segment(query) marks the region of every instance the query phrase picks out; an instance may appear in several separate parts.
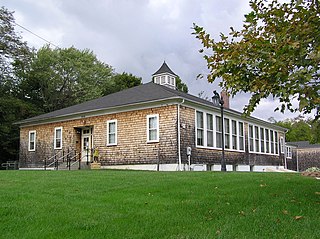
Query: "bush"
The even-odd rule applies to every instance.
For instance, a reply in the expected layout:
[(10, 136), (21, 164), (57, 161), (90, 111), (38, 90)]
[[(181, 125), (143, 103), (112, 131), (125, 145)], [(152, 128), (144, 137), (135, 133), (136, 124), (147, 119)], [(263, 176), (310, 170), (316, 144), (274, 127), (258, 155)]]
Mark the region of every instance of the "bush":
[(311, 167), (311, 168), (306, 169), (306, 172), (320, 172), (320, 168), (315, 167)]

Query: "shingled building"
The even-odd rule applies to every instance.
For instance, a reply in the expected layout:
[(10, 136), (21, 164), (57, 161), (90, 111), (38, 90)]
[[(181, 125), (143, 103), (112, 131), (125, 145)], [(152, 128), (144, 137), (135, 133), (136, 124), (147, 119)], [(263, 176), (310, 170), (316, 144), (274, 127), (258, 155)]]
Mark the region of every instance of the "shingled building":
[(176, 90), (176, 75), (164, 62), (158, 71), (153, 74), (153, 82), (148, 83), (63, 109), (24, 120), (20, 122), (20, 168), (40, 167), (54, 160), (70, 158), (90, 164), (95, 153), (103, 168), (147, 169), (152, 170), (189, 170), (188, 165), (187, 148), (191, 147), (191, 154), (190, 158), (191, 170), (220, 170), (222, 139), (222, 130), (224, 135), (225, 156), (228, 170), (250, 171), (262, 171), (269, 167), (284, 167), (284, 156), (282, 148), (284, 147), (285, 129), (259, 119), (252, 117), (243, 118), (240, 112), (226, 108), (224, 118), (224, 130), (221, 127), (221, 120), (220, 109), (211, 102)]

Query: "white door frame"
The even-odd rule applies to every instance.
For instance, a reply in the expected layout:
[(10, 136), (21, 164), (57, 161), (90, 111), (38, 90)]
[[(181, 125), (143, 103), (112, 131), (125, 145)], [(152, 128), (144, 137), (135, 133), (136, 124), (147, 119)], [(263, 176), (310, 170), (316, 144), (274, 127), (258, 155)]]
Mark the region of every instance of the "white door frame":
[(91, 162), (92, 146), (92, 132), (93, 128), (91, 127), (86, 127), (81, 129), (81, 161), (84, 162)]

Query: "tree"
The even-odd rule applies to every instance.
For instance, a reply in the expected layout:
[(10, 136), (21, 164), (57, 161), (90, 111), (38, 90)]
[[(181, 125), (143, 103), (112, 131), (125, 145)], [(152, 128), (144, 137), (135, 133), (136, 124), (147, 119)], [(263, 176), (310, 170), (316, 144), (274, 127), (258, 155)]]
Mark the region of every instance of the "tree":
[(176, 86), (177, 90), (182, 91), (180, 92), (188, 93), (188, 89), (187, 85), (183, 82), (182, 81), (179, 76), (177, 77), (176, 78)]
[(142, 79), (141, 77), (137, 77), (130, 73), (123, 72), (122, 74), (116, 74), (113, 76), (112, 76), (110, 80), (104, 89), (103, 94), (104, 95), (105, 95), (123, 90), (129, 88), (136, 86), (141, 85), (142, 81)]
[(0, 9), (0, 95), (8, 94), (12, 94), (14, 89), (19, 83), (19, 78), (16, 77), (15, 72), (15, 68), (20, 67), (21, 71), (23, 69), (23, 65), (27, 66), (30, 61), (32, 55), (32, 51), (27, 45), (27, 43), (22, 41), (22, 37), (15, 32), (14, 25), (14, 21), (13, 12), (8, 11), (6, 8), (2, 7)]
[(287, 120), (283, 122), (277, 122), (277, 125), (284, 127), (288, 129), (288, 131), (286, 134), (286, 141), (290, 142), (301, 141), (310, 141), (311, 137), (310, 125), (306, 122), (303, 120), (297, 120), (297, 121), (293, 119), (294, 120)]
[[(307, 1), (293, 0), (289, 3), (281, 3), (277, 0), (270, 1), (256, 0), (250, 0), (252, 11), (246, 15), (242, 30), (238, 31), (232, 28), (228, 36), (222, 33), (220, 35), (220, 41), (216, 41), (201, 27), (195, 24), (193, 25), (194, 33), (201, 42), (206, 51), (211, 50), (213, 54), (204, 54), (210, 73), (207, 77), (208, 81), (212, 82), (217, 78), (222, 78), (221, 86), (233, 96), (240, 92), (248, 92), (252, 94), (248, 104), (244, 109), (246, 114), (250, 114), (263, 98), (271, 97), (279, 98), (281, 105), (275, 109), (283, 112), (287, 109), (291, 111), (299, 111), (305, 113), (309, 113), (320, 105), (320, 81), (319, 77), (320, 71), (320, 21), (319, 0)], [(296, 97), (300, 103), (298, 108), (293, 107), (292, 101)], [(316, 118), (320, 117), (320, 113), (318, 110)], [(204, 53), (203, 48), (199, 52)]]
[(25, 101), (35, 104), (44, 112), (48, 112), (66, 107), (102, 96), (105, 89), (109, 85), (113, 70), (110, 66), (98, 60), (91, 50), (86, 49), (84, 50), (79, 50), (73, 47), (62, 49), (52, 49), (47, 45), (39, 49), (32, 61), (30, 70), (22, 81), (20, 87), (20, 93)]
[(310, 118), (308, 119), (303, 118), (305, 117), (298, 116), (298, 117), (291, 119), (287, 119), (283, 121), (273, 122), (277, 125), (288, 129), (288, 131), (286, 134), (286, 141), (290, 142), (299, 141), (309, 141), (311, 144), (320, 143), (320, 126), (319, 121), (316, 121)]
[(28, 68), (33, 52), (33, 50), (28, 47), (26, 42), (23, 42), (21, 36), (15, 32), (13, 12), (8, 11), (6, 8), (2, 7), (0, 9), (0, 165), (4, 162), (11, 160), (18, 160), (19, 136), (19, 126), (12, 124), (24, 118), (32, 116), (37, 113), (34, 106), (25, 102), (17, 97), (21, 80), (17, 72), (24, 73)]

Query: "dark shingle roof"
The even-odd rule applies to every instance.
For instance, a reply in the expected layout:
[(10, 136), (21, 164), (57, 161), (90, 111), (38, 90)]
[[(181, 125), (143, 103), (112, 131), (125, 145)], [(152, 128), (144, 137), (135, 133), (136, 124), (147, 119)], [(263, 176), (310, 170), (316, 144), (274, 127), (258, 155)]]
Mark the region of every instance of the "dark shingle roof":
[(165, 60), (164, 62), (161, 67), (160, 67), (158, 71), (155, 72), (152, 76), (159, 74), (165, 73), (169, 73), (174, 75), (177, 76), (169, 67), (166, 63)]
[(36, 122), (36, 121), (71, 115), (87, 112), (92, 112), (106, 109), (121, 106), (129, 105), (146, 102), (162, 100), (170, 98), (174, 98), (181, 97), (195, 101), (199, 101), (206, 104), (210, 104), (210, 102), (191, 95), (174, 90), (164, 86), (158, 85), (152, 82), (145, 84), (131, 88), (118, 92), (96, 99), (72, 106), (37, 116), (17, 122), (21, 124), (26, 123)]
[(320, 148), (320, 144), (311, 144), (307, 141), (298, 141), (294, 142), (287, 142), (287, 145), (296, 146), (294, 147), (301, 148)]
[[(132, 106), (139, 104), (153, 102), (170, 99), (181, 99), (198, 104), (207, 106), (211, 108), (215, 108), (219, 112), (219, 107), (214, 106), (212, 102), (192, 95), (150, 82), (146, 84), (141, 85), (118, 92), (96, 99), (72, 106), (37, 116), (17, 122), (17, 124), (23, 125), (24, 124), (37, 124), (49, 120), (58, 120), (63, 117), (68, 119), (80, 114), (91, 113), (115, 108), (119, 107)], [(226, 109), (224, 110), (232, 114), (241, 115), (240, 112), (230, 109)], [(269, 123), (252, 117), (249, 117), (250, 119), (265, 123)], [(284, 130), (284, 128), (275, 125), (274, 127)]]

